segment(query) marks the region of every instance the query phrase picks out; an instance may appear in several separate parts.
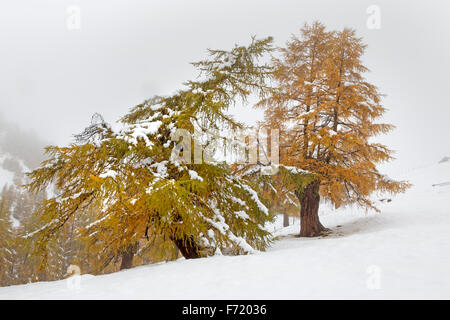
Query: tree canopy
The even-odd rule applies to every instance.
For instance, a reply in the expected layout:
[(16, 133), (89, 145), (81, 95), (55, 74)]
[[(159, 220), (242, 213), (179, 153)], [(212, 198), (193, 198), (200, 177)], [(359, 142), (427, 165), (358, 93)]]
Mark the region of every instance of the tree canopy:
[(192, 64), (200, 70), (200, 79), (184, 83), (186, 88), (166, 97), (156, 96), (133, 108), (121, 120), (122, 126), (121, 130), (114, 130), (99, 116), (95, 116), (91, 125), (76, 137), (76, 142), (66, 147), (52, 146), (46, 148), (49, 158), (43, 162), (41, 167), (29, 174), (31, 181), (27, 186), (30, 191), (39, 191), (53, 183), (60, 192), (56, 196), (45, 201), (36, 214), (40, 217), (42, 228), (29, 235), (36, 239), (38, 251), (44, 251), (47, 241), (56, 235), (72, 216), (81, 214), (90, 208), (97, 208), (94, 221), (79, 232), (93, 242), (101, 240), (104, 245), (102, 251), (106, 258), (111, 252), (117, 254), (153, 234), (172, 240), (186, 258), (193, 258), (223, 252), (235, 254), (264, 250), (272, 238), (263, 225), (272, 219), (268, 211), (248, 181), (232, 174), (227, 165), (219, 162), (194, 163), (184, 160), (189, 148), (186, 143), (180, 148), (181, 143), (176, 134), (181, 129), (191, 132), (198, 129), (222, 126), (238, 127), (239, 123), (226, 114), (226, 110), (238, 100), (246, 100), (249, 95), (255, 93), (263, 96), (267, 88), (266, 82), (271, 73), (270, 66), (258, 62), (263, 55), (272, 50), (271, 38), (260, 40), (253, 38), (249, 46), (236, 46), (230, 51), (210, 50), (209, 59)]
[(395, 126), (379, 122), (386, 110), (381, 102), (382, 96), (376, 86), (367, 81), (364, 75), (368, 70), (363, 64), (361, 59), (366, 47), (356, 35), (354, 30), (345, 28), (341, 31), (327, 31), (323, 24), (316, 22), (310, 25), (306, 24), (301, 30), (300, 37), (294, 35), (281, 50), (281, 56), (273, 58), (275, 87), (270, 96), (260, 101), (259, 106), (264, 107), (266, 112), (266, 123), (281, 130), (284, 139), (280, 140), (280, 163), (302, 169), (314, 174), (318, 180), (310, 185), (311, 190), (298, 190), (302, 210), (313, 210), (309, 213), (314, 216), (313, 228), (308, 228), (306, 221), (302, 225), (302, 235), (315, 236), (323, 230), (317, 216), (320, 196), (324, 197), (336, 207), (355, 203), (365, 208), (377, 209), (371, 197), (374, 192), (386, 192), (394, 194), (406, 190), (408, 183), (395, 181), (378, 171), (377, 164), (393, 160), (392, 151), (385, 146), (372, 140), (378, 135), (388, 133)]

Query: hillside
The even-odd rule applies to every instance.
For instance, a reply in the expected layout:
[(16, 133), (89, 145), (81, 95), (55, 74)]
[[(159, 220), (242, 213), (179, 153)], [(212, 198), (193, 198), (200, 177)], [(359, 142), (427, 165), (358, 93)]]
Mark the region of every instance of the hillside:
[(390, 202), (381, 203), (382, 214), (366, 213), (356, 208), (335, 211), (322, 205), (321, 214), (323, 224), (334, 231), (329, 236), (315, 239), (300, 239), (294, 236), (300, 231), (298, 224), (282, 229), (278, 221), (274, 227), (279, 238), (267, 252), (238, 257), (222, 256), (193, 260), (181, 260), (140, 267), (118, 273), (100, 276), (82, 275), (78, 286), (75, 279), (0, 288), (0, 299), (252, 299), (311, 299), (315, 298), (392, 299), (405, 298), (450, 299), (450, 277), (448, 273), (450, 266), (450, 207), (450, 183), (450, 160), (406, 172), (404, 176), (415, 186), (404, 195), (398, 196)]
[[(4, 186), (11, 185), (13, 184), (14, 174), (14, 172), (12, 172), (0, 166), (0, 188), (3, 188)], [(4, 159), (4, 156), (0, 156), (0, 164), (3, 163)]]

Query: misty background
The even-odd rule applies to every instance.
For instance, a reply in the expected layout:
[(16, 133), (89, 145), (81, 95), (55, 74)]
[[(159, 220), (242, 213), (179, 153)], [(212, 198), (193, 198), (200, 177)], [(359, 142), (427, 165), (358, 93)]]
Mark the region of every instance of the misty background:
[[(156, 94), (169, 94), (182, 87), (182, 82), (197, 76), (196, 70), (188, 63), (204, 59), (207, 48), (230, 49), (235, 43), (248, 44), (252, 35), (260, 37), (273, 36), (277, 45), (282, 47), (291, 34), (297, 34), (304, 23), (319, 20), (330, 29), (354, 28), (368, 46), (364, 59), (366, 66), (373, 71), (365, 76), (385, 94), (384, 104), (389, 110), (383, 120), (398, 126), (393, 132), (377, 139), (396, 151), (397, 160), (381, 168), (394, 176), (409, 169), (436, 162), (450, 154), (449, 129), (450, 108), (447, 97), (450, 92), (449, 70), (450, 40), (450, 2), (444, 0), (422, 1), (365, 1), (357, 0), (337, 1), (251, 0), (239, 1), (183, 0), (159, 1), (118, 0), (3, 0), (0, 5), (0, 160), (8, 166), (2, 154), (19, 159), (29, 168), (35, 167), (42, 159), (42, 148), (49, 144), (69, 144), (72, 140), (72, 135), (81, 132), (89, 123), (93, 113), (100, 112), (108, 122), (115, 122), (133, 106)], [(250, 124), (262, 119), (262, 111), (247, 106), (234, 108), (237, 118)], [(374, 4), (380, 9), (380, 29), (370, 29), (366, 23), (371, 16), (367, 9)], [(80, 10), (80, 28), (68, 28), (68, 21), (72, 16), (74, 7)]]

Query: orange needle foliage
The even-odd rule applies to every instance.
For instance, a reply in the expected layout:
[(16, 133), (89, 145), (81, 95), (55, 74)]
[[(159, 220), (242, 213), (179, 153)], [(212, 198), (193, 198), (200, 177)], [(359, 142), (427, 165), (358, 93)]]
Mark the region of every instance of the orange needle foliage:
[(344, 205), (356, 203), (363, 207), (377, 210), (370, 197), (374, 191), (393, 193), (404, 192), (409, 187), (408, 183), (394, 181), (379, 172), (376, 165), (393, 159), (391, 150), (381, 144), (372, 142), (372, 138), (380, 134), (388, 133), (395, 126), (377, 122), (386, 110), (381, 104), (382, 96), (375, 85), (368, 82), (362, 75), (369, 70), (362, 64), (361, 58), (366, 47), (351, 28), (340, 31), (327, 31), (322, 23), (316, 22), (302, 28), (300, 37), (293, 36), (281, 53), (280, 58), (274, 58), (276, 88), (268, 98), (261, 101), (258, 105), (266, 108), (266, 122), (272, 127), (281, 128), (283, 137), (280, 141), (280, 164), (301, 168), (315, 174), (317, 180), (298, 192), (298, 197), (302, 205), (301, 213), (302, 223), (301, 236), (316, 236), (325, 230), (317, 218), (320, 196), (332, 202), (336, 208)]

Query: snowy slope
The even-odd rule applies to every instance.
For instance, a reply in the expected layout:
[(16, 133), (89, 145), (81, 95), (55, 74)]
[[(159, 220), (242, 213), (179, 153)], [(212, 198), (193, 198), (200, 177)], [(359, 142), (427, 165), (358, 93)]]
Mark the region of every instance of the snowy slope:
[[(9, 186), (17, 184), (18, 181), (23, 182), (24, 177), (24, 173), (31, 171), (25, 164), (23, 160), (13, 156), (8, 153), (0, 154), (0, 191), (4, 186), (9, 185)], [(17, 181), (13, 179), (16, 178)]]
[(12, 185), (13, 183), (14, 173), (8, 170), (7, 170), (1, 166), (6, 156), (4, 155), (0, 155), (0, 190), (6, 185)]
[(4, 288), (0, 288), (0, 299), (199, 299), (289, 299), (336, 298), (373, 299), (423, 298), (450, 299), (450, 185), (431, 186), (450, 181), (450, 162), (446, 162), (407, 172), (409, 180), (416, 185), (406, 194), (381, 205), (382, 214), (366, 213), (356, 208), (334, 211), (323, 205), (322, 210), (322, 223), (334, 231), (329, 237), (311, 239), (301, 239), (294, 236), (299, 230), (298, 224), (283, 229), (279, 227), (280, 220), (275, 225), (279, 239), (267, 252), (238, 257), (222, 256), (193, 260), (181, 260), (142, 267), (113, 274), (101, 276), (82, 275), (78, 286), (74, 279)]
[(13, 183), (14, 173), (5, 169), (0, 167), (0, 191), (4, 186), (8, 185), (12, 185)]
[[(0, 154), (0, 191), (2, 191), (4, 187), (13, 187), (13, 190), (18, 194), (25, 192), (21, 187), (22, 184), (26, 182), (25, 173), (30, 171), (28, 167), (25, 164), (23, 160), (16, 157), (8, 153)], [(21, 217), (14, 217), (14, 207), (18, 204), (14, 201), (13, 201), (10, 208), (12, 213), (10, 219), (12, 223), (12, 227), (16, 228), (20, 227), (21, 223)]]

